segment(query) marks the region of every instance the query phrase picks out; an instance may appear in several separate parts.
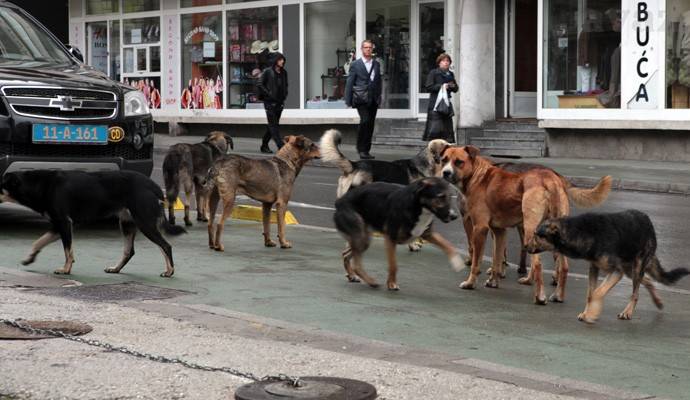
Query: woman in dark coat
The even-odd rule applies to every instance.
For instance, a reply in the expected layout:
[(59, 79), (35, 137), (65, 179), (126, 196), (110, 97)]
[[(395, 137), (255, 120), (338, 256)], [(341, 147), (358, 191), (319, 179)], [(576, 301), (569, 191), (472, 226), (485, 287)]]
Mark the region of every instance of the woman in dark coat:
[(442, 115), (433, 111), (439, 92), (445, 83), (449, 100), (452, 92), (458, 92), (458, 87), (453, 72), (449, 69), (452, 61), (450, 55), (443, 53), (437, 57), (436, 61), (438, 68), (431, 70), (426, 78), (425, 88), (430, 94), (427, 112), (427, 119), (424, 133), (423, 140), (427, 141), (435, 139), (443, 139), (454, 144), (455, 139), (452, 116), (446, 115)]

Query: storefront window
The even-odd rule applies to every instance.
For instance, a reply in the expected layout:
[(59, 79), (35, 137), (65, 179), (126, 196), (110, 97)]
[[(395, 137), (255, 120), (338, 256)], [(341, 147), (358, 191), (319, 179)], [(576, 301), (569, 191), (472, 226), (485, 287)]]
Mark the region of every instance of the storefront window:
[(133, 45), (154, 43), (158, 43), (160, 40), (160, 18), (156, 17), (150, 18), (143, 18), (124, 20), (123, 26), (124, 28), (124, 34), (123, 41), (125, 45)]
[(343, 99), (349, 65), (355, 54), (355, 0), (338, 0), (324, 2), (310, 3), (304, 4), (304, 13), (306, 21), (305, 37), (306, 77), (306, 108), (347, 108)]
[(223, 52), (222, 21), (222, 12), (217, 12), (182, 15), (181, 23), (182, 37), (182, 90), (180, 102), (183, 109), (221, 109), (223, 96), (222, 57)]
[[(261, 71), (268, 66), (273, 52), (278, 51), (278, 7), (265, 7), (259, 8), (227, 11), (228, 80), (228, 108), (263, 108), (256, 92), (256, 80), (260, 75)], [(299, 74), (299, 71), (292, 71), (293, 74)], [(298, 90), (297, 87), (290, 90)]]
[(110, 49), (109, 53), (110, 61), (110, 78), (119, 82), (121, 78), (120, 38), (120, 22), (117, 20), (113, 21), (110, 21)]
[(621, 0), (601, 0), (584, 2), (580, 0), (545, 0), (544, 61), (544, 108), (621, 108)]
[(690, 108), (690, 1), (676, 0), (667, 0), (666, 5), (667, 16), (666, 43), (666, 81), (667, 93), (666, 108), (679, 108), (683, 109)]
[(94, 15), (114, 13), (119, 13), (119, 0), (86, 0), (86, 15)]
[(87, 39), (86, 58), (86, 63), (98, 70), (106, 74), (108, 73), (108, 47), (107, 22), (94, 22), (86, 24)]
[(182, 8), (183, 7), (193, 7), (200, 6), (217, 5), (221, 4), (222, 0), (181, 0), (180, 4)]
[(407, 109), (411, 106), (409, 101), (410, 93), (409, 87), (410, 75), (410, 2), (406, 0), (389, 0), (382, 5), (382, 2), (368, 1), (366, 7), (366, 37), (374, 42), (374, 53), (380, 63), (383, 76), (383, 99), (381, 107), (391, 109)]
[(160, 10), (160, 0), (124, 0), (123, 5), (123, 9), (125, 13), (135, 12), (150, 11)]

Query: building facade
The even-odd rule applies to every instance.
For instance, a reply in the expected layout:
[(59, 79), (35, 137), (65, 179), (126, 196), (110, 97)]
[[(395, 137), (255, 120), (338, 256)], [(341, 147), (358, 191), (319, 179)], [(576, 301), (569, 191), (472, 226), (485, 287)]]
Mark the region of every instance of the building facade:
[(172, 123), (208, 123), (263, 124), (266, 118), (255, 91), (255, 79), (276, 50), (286, 55), (289, 75), (289, 95), (283, 117), (284, 124), (357, 124), (357, 111), (347, 108), (342, 99), (349, 64), (363, 39), (373, 39), (384, 75), (384, 92), (379, 121), (424, 121), (429, 95), (423, 88), (425, 77), (440, 52), (450, 53), (461, 90), (454, 99), (459, 142), (470, 142), (484, 126), (531, 121), (540, 132), (544, 155), (570, 157), (627, 158), (689, 161), (690, 138), (690, 0), (179, 0), (70, 0), (69, 42), (83, 49), (88, 63), (117, 79), (139, 88), (148, 96), (156, 121)]

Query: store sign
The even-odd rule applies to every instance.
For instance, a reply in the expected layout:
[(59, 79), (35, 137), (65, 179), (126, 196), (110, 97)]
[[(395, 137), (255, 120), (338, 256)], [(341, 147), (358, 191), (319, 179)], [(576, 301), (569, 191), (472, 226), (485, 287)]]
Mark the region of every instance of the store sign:
[(622, 39), (622, 83), (621, 92), (622, 104), (629, 109), (656, 109), (663, 100), (660, 95), (663, 62), (661, 64), (658, 58), (664, 54), (661, 45), (664, 33), (665, 21), (664, 0), (636, 0), (623, 2), (622, 14), (623, 18)]
[(179, 110), (180, 106), (178, 101), (180, 90), (180, 45), (180, 36), (179, 19), (177, 15), (165, 15), (163, 19), (163, 28), (165, 45), (163, 47), (165, 52), (162, 65), (164, 69), (161, 80), (163, 101), (161, 109)]
[(107, 73), (108, 71), (108, 44), (107, 27), (90, 26), (89, 29), (89, 47), (88, 51), (89, 57), (88, 61), (90, 65), (100, 71)]
[(211, 40), (216, 41), (220, 40), (217, 34), (213, 30), (208, 27), (203, 26), (199, 26), (194, 28), (188, 32), (185, 36), (184, 41), (185, 44), (188, 44), (194, 35), (198, 33), (203, 33), (209, 36)]

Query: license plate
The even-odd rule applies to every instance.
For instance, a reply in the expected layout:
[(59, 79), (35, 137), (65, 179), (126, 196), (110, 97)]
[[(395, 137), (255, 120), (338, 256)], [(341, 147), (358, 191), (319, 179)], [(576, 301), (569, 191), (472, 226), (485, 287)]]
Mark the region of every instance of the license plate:
[(37, 143), (66, 144), (101, 144), (103, 145), (108, 143), (108, 127), (104, 125), (76, 125), (54, 124), (34, 124), (32, 127), (32, 142)]

